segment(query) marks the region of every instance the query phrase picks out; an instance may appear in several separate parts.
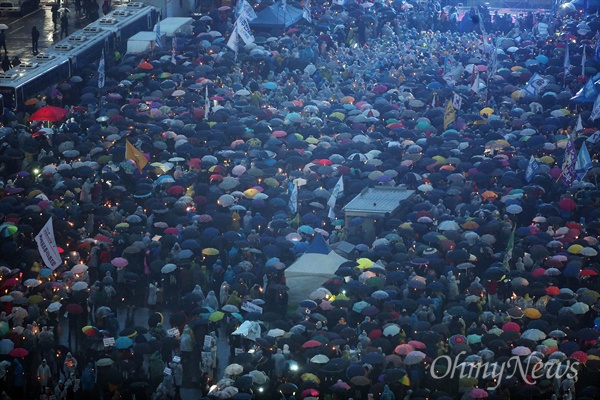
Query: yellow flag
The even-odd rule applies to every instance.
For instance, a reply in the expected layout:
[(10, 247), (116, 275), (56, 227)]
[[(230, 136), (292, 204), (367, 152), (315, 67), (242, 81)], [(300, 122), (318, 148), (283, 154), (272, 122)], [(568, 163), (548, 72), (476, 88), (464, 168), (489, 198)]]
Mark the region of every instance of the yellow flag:
[(451, 123), (456, 120), (456, 111), (453, 105), (451, 100), (449, 100), (447, 106), (445, 110), (444, 119), (444, 130), (446, 130)]
[(144, 155), (132, 144), (126, 139), (126, 159), (130, 159), (134, 161), (140, 172), (146, 166), (148, 162)]

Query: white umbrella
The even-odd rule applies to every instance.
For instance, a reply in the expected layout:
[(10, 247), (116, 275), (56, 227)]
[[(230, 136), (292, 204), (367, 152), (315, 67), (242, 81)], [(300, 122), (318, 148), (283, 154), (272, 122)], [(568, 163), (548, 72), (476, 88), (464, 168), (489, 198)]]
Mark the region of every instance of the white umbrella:
[(529, 329), (524, 332), (521, 335), (522, 338), (531, 340), (536, 341), (540, 341), (545, 339), (546, 338), (546, 334), (542, 331), (538, 329)]
[(277, 328), (273, 328), (275, 329), (272, 329), (267, 332), (267, 336), (270, 336), (276, 338), (284, 336), (285, 332), (284, 330)]
[(170, 263), (165, 265), (161, 268), (161, 272), (165, 274), (167, 274), (173, 272), (178, 267), (174, 264)]
[(403, 361), (403, 364), (408, 365), (414, 365), (419, 363), (424, 360), (426, 356), (423, 352), (419, 351), (410, 351), (406, 356)]
[(460, 230), (460, 226), (455, 221), (451, 220), (447, 220), (442, 222), (438, 225), (438, 229), (443, 231)]
[(225, 368), (224, 373), (231, 376), (232, 375), (238, 375), (242, 373), (243, 372), (243, 368), (241, 365), (234, 363), (229, 365)]
[(87, 282), (82, 281), (78, 281), (73, 284), (71, 288), (74, 291), (79, 291), (84, 290), (88, 288), (88, 286)]
[(61, 307), (62, 306), (60, 302), (53, 302), (47, 307), (47, 311), (50, 312), (58, 312)]
[(41, 281), (37, 279), (27, 279), (24, 283), (25, 286), (30, 288), (39, 286), (41, 283)]
[(72, 267), (70, 271), (74, 274), (80, 274), (85, 272), (88, 270), (88, 266), (84, 264), (78, 264), (73, 267)]

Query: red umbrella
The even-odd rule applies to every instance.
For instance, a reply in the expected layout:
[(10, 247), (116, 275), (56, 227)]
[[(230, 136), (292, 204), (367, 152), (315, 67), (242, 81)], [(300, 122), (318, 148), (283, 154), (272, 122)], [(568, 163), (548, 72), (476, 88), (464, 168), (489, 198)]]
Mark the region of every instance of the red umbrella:
[(27, 356), (29, 353), (26, 349), (22, 348), (15, 348), (9, 352), (9, 356), (17, 358), (21, 358)]
[(306, 349), (309, 348), (313, 348), (318, 347), (323, 345), (322, 343), (316, 340), (309, 340), (303, 344), (302, 347), (302, 348)]
[(100, 234), (97, 234), (93, 239), (99, 242), (108, 243), (112, 242), (112, 239), (104, 235)]
[(82, 306), (76, 303), (71, 303), (66, 306), (66, 309), (67, 313), (75, 315), (81, 314), (83, 311), (83, 310)]
[(44, 106), (32, 114), (29, 118), (30, 121), (45, 121), (56, 122), (62, 119), (67, 115), (68, 111), (62, 108), (53, 106)]
[(13, 287), (17, 285), (18, 283), (18, 279), (16, 278), (9, 278), (1, 285), (4, 287)]
[(185, 194), (185, 188), (184, 188), (181, 186), (173, 186), (167, 190), (167, 193), (173, 196), (177, 196), (176, 197), (183, 195), (184, 192)]
[(558, 204), (561, 209), (567, 211), (572, 211), (574, 208), (575, 210), (576, 205), (575, 201), (573, 199), (565, 197), (566, 198), (561, 199)]

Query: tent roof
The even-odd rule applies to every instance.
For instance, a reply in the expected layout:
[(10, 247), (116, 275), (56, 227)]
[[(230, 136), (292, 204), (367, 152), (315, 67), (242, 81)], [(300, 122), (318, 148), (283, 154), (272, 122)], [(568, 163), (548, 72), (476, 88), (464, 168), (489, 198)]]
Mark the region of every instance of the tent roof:
[(347, 217), (352, 216), (360, 216), (364, 217), (373, 215), (382, 216), (389, 214), (393, 214), (400, 206), (402, 201), (407, 199), (414, 194), (415, 190), (408, 190), (398, 187), (385, 187), (380, 187), (366, 188), (346, 205), (343, 209)]
[(297, 22), (302, 18), (303, 12), (302, 10), (283, 3), (279, 1), (274, 4), (262, 10), (257, 14), (257, 18), (250, 22), (251, 27), (277, 28), (276, 27), (286, 28)]

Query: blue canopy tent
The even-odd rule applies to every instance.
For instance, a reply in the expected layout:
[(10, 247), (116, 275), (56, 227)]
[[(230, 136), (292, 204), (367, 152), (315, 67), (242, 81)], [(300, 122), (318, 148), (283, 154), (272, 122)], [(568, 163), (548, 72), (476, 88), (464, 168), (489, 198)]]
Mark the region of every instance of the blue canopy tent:
[(250, 22), (250, 26), (253, 28), (264, 29), (285, 29), (299, 21), (303, 15), (303, 10), (291, 6), (278, 0), (276, 3), (268, 7), (257, 13), (257, 18)]

